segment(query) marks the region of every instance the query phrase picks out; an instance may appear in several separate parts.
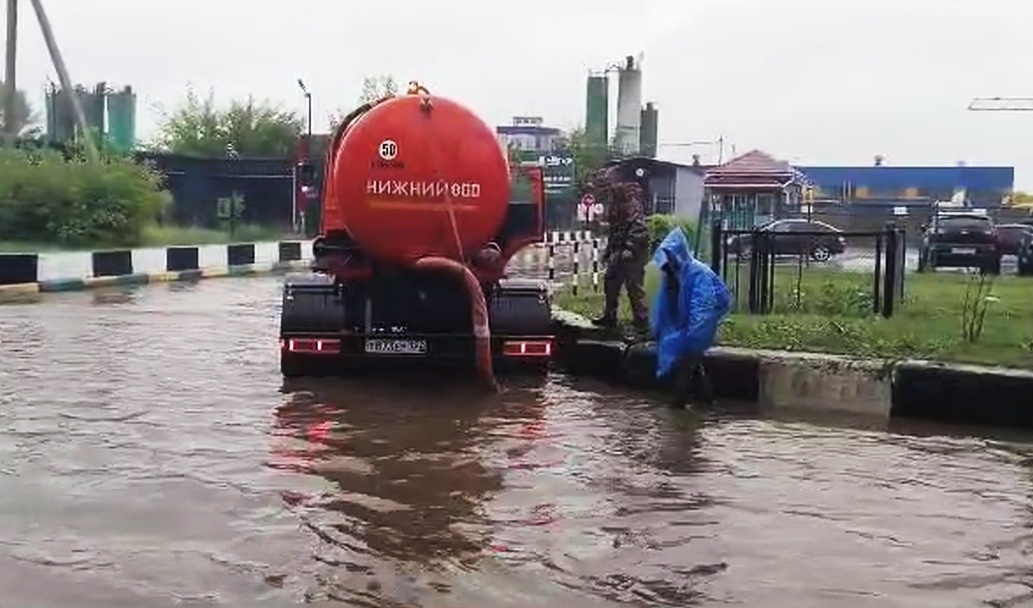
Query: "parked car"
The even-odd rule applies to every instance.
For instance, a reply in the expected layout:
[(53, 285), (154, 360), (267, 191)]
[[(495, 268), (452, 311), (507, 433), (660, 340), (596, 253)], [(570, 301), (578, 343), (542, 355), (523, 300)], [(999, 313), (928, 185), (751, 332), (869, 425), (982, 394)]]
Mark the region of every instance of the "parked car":
[(1002, 255), (996, 226), (991, 218), (983, 214), (967, 213), (953, 213), (934, 216), (933, 224), (925, 228), (919, 256), (918, 272), (940, 268), (977, 268), (988, 274), (1000, 274)]
[(996, 226), (997, 230), (1000, 252), (1004, 255), (1013, 255), (1018, 256), (1025, 242), (1028, 238), (1033, 237), (1033, 225), (1029, 225), (1020, 223), (1014, 224), (1003, 224)]
[[(828, 261), (832, 256), (844, 253), (846, 248), (846, 242), (840, 229), (823, 222), (804, 219), (784, 219), (770, 222), (760, 227), (759, 231), (770, 232), (775, 236), (772, 240), (775, 255), (809, 255), (813, 260), (821, 262)], [(728, 251), (741, 257), (749, 255), (752, 242), (752, 234), (738, 234), (728, 238), (726, 243)]]
[(1017, 254), (1017, 274), (1020, 276), (1029, 277), (1033, 276), (1033, 231), (1027, 235)]

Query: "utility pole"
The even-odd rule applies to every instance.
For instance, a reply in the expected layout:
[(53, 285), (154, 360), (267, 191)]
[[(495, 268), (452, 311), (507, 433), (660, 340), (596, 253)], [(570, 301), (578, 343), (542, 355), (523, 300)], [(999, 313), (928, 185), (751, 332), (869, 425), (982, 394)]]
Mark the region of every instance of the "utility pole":
[[(297, 82), (307, 102), (307, 129), (308, 145), (311, 146), (312, 130), (312, 96), (310, 92), (307, 88), (303, 80), (299, 78)], [(307, 151), (311, 154), (311, 149)]]
[(16, 71), (17, 67), (17, 39), (18, 7), (17, 0), (7, 0), (6, 41), (4, 107), (4, 121), (3, 128), (5, 146), (14, 147), (18, 135), (15, 131), (16, 126), (13, 119), (16, 105), (17, 85)]
[(1033, 111), (1033, 98), (1027, 97), (993, 97), (991, 98), (977, 98), (972, 100), (968, 106), (968, 110), (973, 111), (1001, 111), (1010, 112)]
[(1033, 111), (1033, 97), (993, 97), (991, 98), (976, 98), (971, 101), (968, 107), (970, 111), (1023, 112), (1028, 112)]
[(84, 113), (77, 93), (73, 90), (71, 80), (59, 50), (49, 21), (44, 10), (41, 0), (31, 0), (43, 36), (54, 67), (57, 72), (61, 86), (71, 101), (74, 116), (84, 139), (87, 155), (92, 162), (99, 162), (99, 155), (92, 134), (86, 122)]

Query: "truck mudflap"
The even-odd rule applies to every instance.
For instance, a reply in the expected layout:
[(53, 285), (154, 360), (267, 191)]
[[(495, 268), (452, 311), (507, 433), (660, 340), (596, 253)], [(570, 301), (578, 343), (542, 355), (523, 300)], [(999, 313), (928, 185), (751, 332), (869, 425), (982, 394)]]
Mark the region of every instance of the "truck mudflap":
[[(284, 287), (280, 334), (280, 358), (282, 374), (287, 377), (345, 375), (355, 370), (418, 368), (467, 368), (474, 363), (474, 337), (472, 332), (432, 334), (376, 333), (348, 331), (349, 321), (339, 288), (331, 277), (317, 274), (289, 276)], [(500, 370), (548, 370), (555, 348), (551, 317), (551, 299), (544, 281), (507, 280), (494, 287), (488, 298), (492, 356)]]

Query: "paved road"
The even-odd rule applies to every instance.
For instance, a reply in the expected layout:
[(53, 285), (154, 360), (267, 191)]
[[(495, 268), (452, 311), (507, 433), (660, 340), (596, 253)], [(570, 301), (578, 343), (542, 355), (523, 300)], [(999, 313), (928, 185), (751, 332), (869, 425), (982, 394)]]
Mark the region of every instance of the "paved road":
[(330, 381), (283, 386), (274, 351), (279, 282), (274, 279), (225, 279), (190, 285), (152, 286), (129, 292), (84, 293), (50, 297), (44, 304), (0, 307), (0, 603), (18, 607), (285, 606), (308, 600), (354, 606), (763, 606), (767, 607), (978, 606), (985, 601), (1029, 597), (1029, 553), (1033, 548), (1029, 442), (946, 437), (928, 429), (877, 429), (840, 421), (809, 421), (676, 413), (648, 399), (557, 376), (540, 383), (510, 383), (503, 395), (485, 396), (461, 385)]

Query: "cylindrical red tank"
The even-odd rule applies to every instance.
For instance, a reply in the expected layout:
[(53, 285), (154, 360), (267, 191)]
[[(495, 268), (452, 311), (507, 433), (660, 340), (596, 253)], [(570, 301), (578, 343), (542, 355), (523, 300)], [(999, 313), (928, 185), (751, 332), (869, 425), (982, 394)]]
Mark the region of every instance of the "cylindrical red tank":
[(350, 126), (339, 143), (331, 173), (326, 211), (325, 225), (342, 225), (365, 251), (380, 259), (408, 264), (426, 255), (469, 258), (495, 236), (504, 222), (510, 195), (509, 164), (493, 130), (467, 108), (451, 100), (435, 96), (410, 94), (390, 99), (375, 106)]

